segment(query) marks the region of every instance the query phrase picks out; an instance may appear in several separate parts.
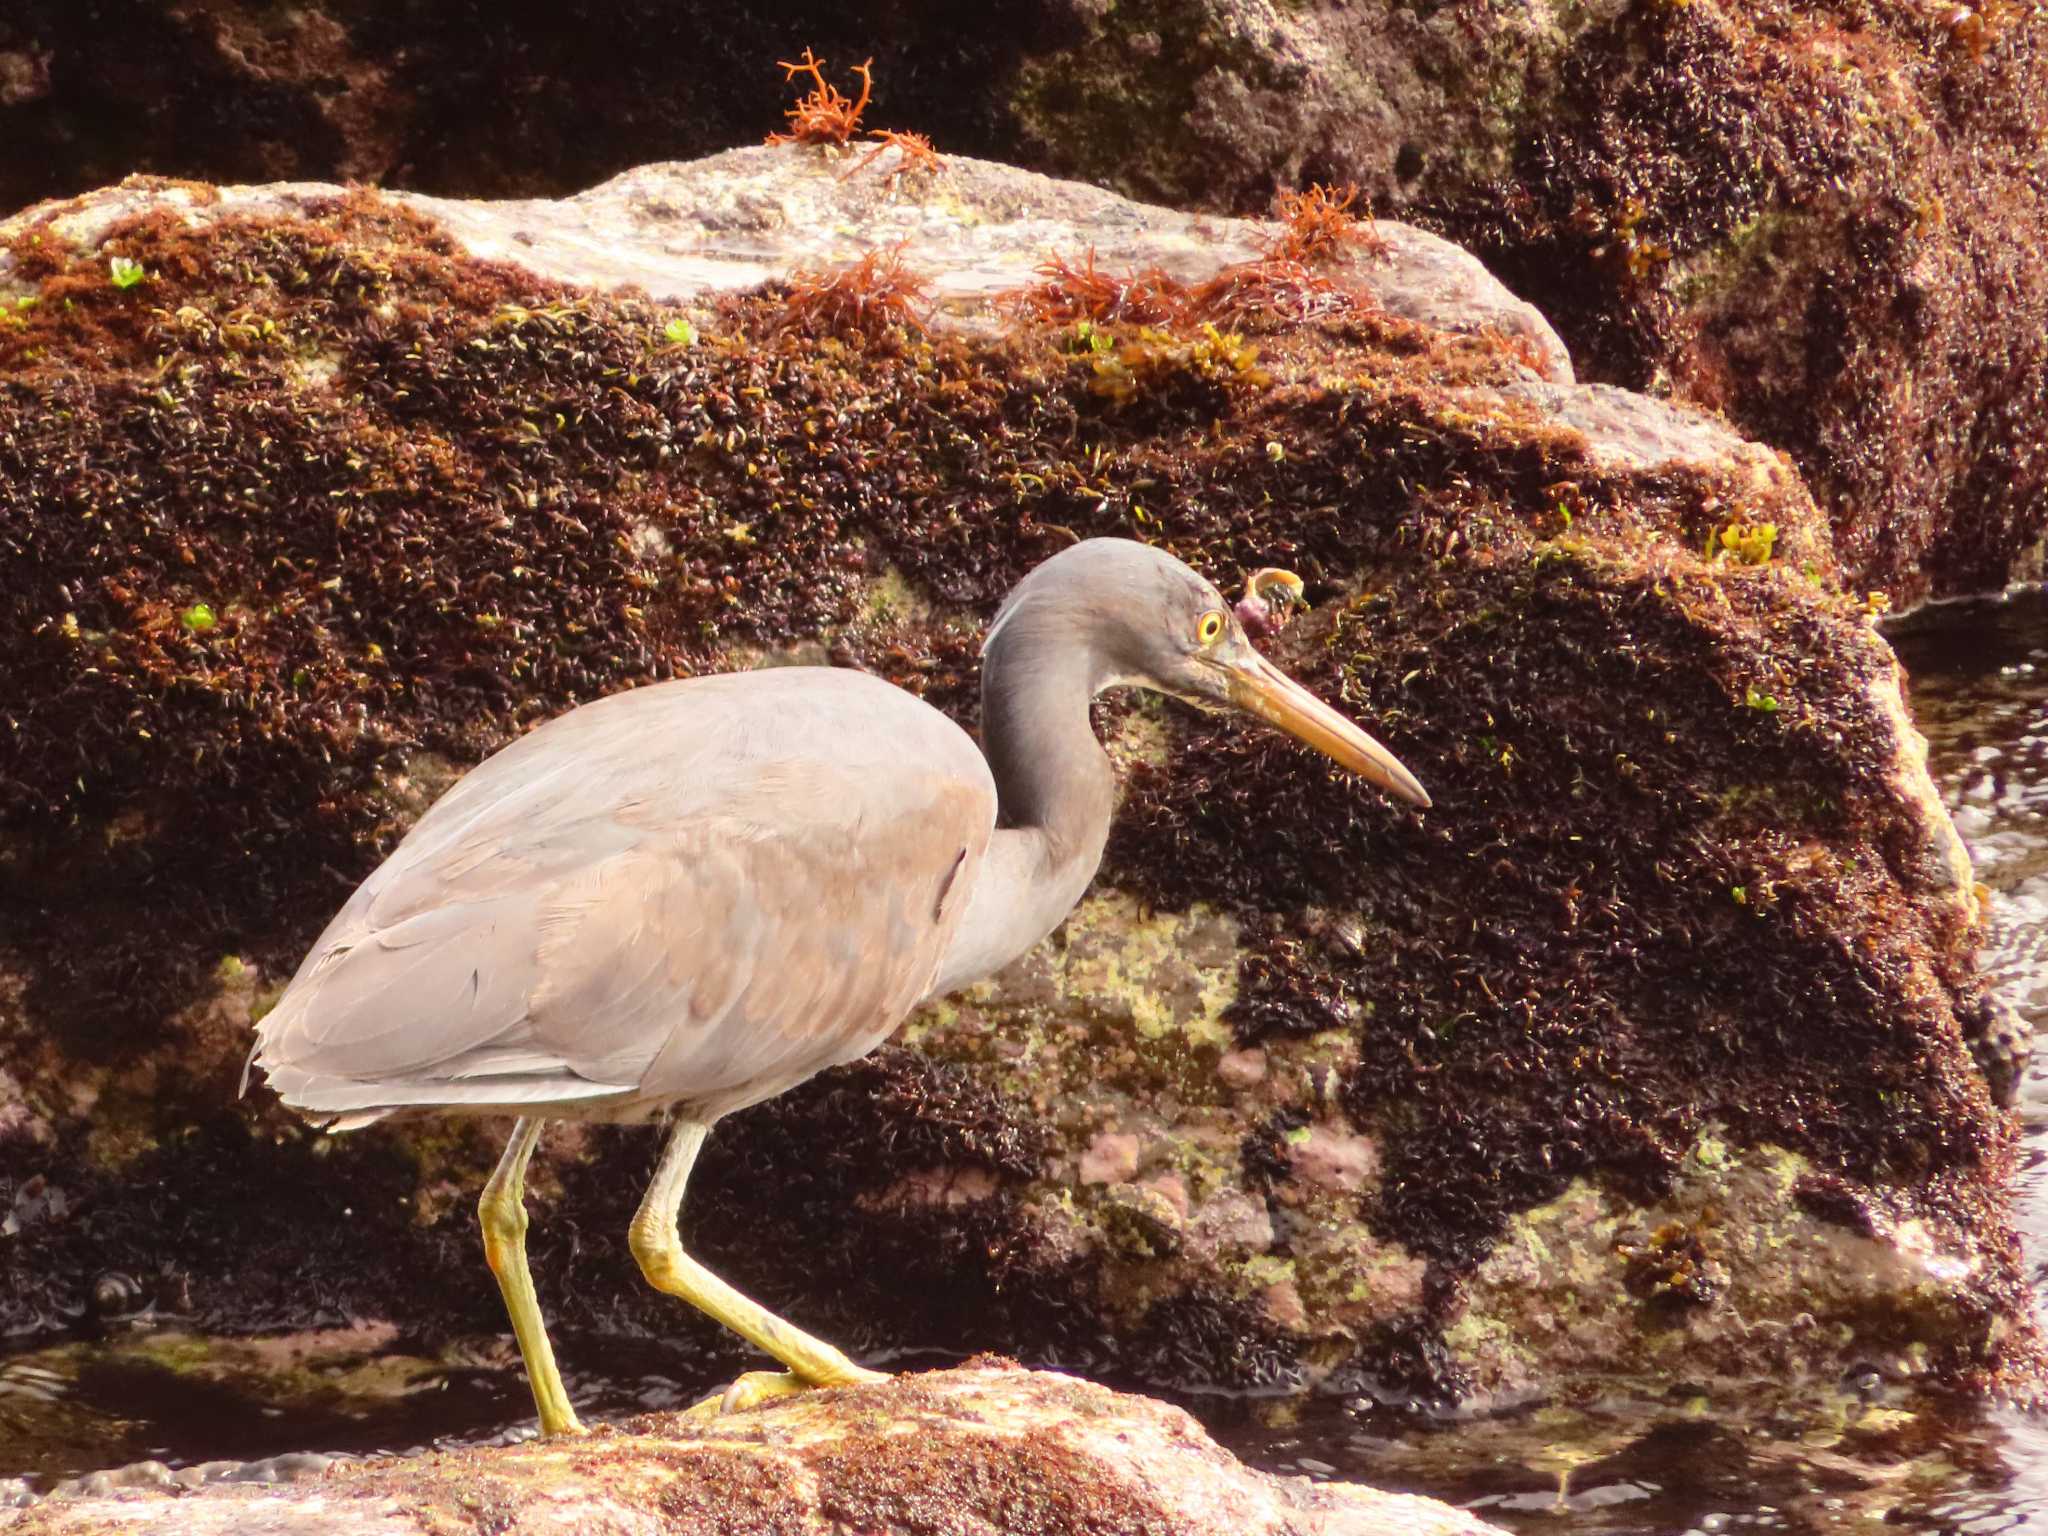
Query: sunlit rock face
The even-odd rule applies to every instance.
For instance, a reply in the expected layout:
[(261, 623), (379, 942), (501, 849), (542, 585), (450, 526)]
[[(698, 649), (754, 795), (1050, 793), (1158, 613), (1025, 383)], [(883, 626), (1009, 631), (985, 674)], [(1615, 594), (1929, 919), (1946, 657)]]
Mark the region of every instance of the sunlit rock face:
[[(576, 198), (485, 205), (321, 187), (128, 183), (0, 224), (0, 1192), (0, 1316), (11, 1329), (76, 1319), (116, 1274), (125, 1308), (238, 1327), (380, 1318), (431, 1331), (500, 1328), (469, 1213), (498, 1128), (435, 1119), (324, 1139), (238, 1083), (251, 1029), (327, 916), (454, 775), (529, 726), (587, 698), (668, 676), (799, 658), (877, 671), (974, 725), (979, 632), (1013, 581), (1079, 536), (1157, 539), (1234, 591), (1259, 566), (1298, 571), (1310, 606), (1265, 642), (1275, 660), (1366, 722), (1430, 787), (1433, 810), (1399, 810), (1284, 740), (1164, 702), (1110, 696), (1097, 711), (1124, 793), (1101, 881), (1061, 932), (997, 979), (925, 1009), (892, 1047), (720, 1126), (693, 1191), (685, 1234), (736, 1280), (854, 1346), (995, 1347), (1183, 1383), (1310, 1384), (1435, 1399), (1583, 1382), (1835, 1378), (1854, 1363), (1976, 1387), (2029, 1380), (2036, 1354), (2005, 1205), (2013, 1142), (1964, 1039), (1981, 1010), (1975, 892), (1898, 697), (1898, 669), (1794, 469), (1711, 415), (1574, 378), (1554, 332), (1453, 246), (1388, 224), (1283, 283), (1268, 269), (1276, 226), (1165, 211), (997, 165), (782, 146), (636, 170)], [(641, 1286), (622, 1237), (653, 1156), (647, 1133), (562, 1128), (536, 1181), (535, 1267), (552, 1315), (571, 1325), (716, 1338)], [(1124, 307), (1073, 319), (1092, 272)]]
[(683, 1536), (724, 1536), (741, 1519), (762, 1530), (1172, 1531), (1187, 1536), (1500, 1536), (1500, 1528), (1433, 1499), (1253, 1472), (1216, 1445), (1183, 1410), (1052, 1373), (1023, 1371), (1005, 1361), (980, 1359), (954, 1370), (903, 1376), (877, 1386), (815, 1392), (705, 1424), (678, 1414), (645, 1415), (592, 1438), (346, 1463), (301, 1454), (263, 1463), (170, 1472), (156, 1461), (75, 1482), (22, 1516), (42, 1536), (90, 1536), (109, 1531), (257, 1533), (328, 1531), (338, 1536), (400, 1536), (445, 1530), (487, 1508), (501, 1528), (522, 1532), (573, 1530), (615, 1536), (657, 1529)]

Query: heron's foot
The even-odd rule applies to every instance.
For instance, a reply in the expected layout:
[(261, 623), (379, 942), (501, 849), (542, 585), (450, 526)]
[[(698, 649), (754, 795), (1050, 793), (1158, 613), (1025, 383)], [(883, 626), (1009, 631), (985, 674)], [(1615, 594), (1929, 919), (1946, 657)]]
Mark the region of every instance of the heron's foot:
[(544, 1440), (581, 1437), (590, 1434), (588, 1428), (581, 1423), (571, 1409), (564, 1418), (558, 1418), (551, 1422), (544, 1416), (540, 1428), (540, 1438)]
[(744, 1411), (775, 1399), (806, 1391), (810, 1384), (792, 1372), (755, 1371), (742, 1374), (721, 1392), (702, 1399), (688, 1410), (688, 1418), (707, 1419)]
[(885, 1382), (890, 1376), (848, 1364), (844, 1370), (814, 1379), (791, 1372), (753, 1371), (739, 1376), (721, 1393), (706, 1397), (686, 1410), (686, 1417), (701, 1420), (744, 1411), (776, 1399), (797, 1394), (815, 1387), (849, 1386)]

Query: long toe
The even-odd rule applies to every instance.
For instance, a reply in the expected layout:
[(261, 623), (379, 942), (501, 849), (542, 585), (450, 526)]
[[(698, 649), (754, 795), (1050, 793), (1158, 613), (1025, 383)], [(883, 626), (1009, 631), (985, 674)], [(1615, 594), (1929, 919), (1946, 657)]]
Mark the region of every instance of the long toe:
[(802, 1392), (810, 1385), (791, 1372), (754, 1371), (739, 1376), (721, 1392), (710, 1395), (693, 1404), (685, 1413), (688, 1418), (702, 1420), (742, 1411), (768, 1401)]
[(827, 1371), (808, 1371), (801, 1374), (809, 1386), (818, 1388), (869, 1385), (884, 1383), (892, 1379), (889, 1373), (870, 1370), (842, 1360), (841, 1364)]
[(883, 1382), (890, 1378), (885, 1374), (850, 1366), (849, 1374), (828, 1380), (809, 1380), (792, 1372), (755, 1371), (746, 1373), (737, 1378), (721, 1393), (708, 1396), (686, 1410), (687, 1418), (706, 1419), (744, 1411), (764, 1403), (819, 1387), (849, 1386)]

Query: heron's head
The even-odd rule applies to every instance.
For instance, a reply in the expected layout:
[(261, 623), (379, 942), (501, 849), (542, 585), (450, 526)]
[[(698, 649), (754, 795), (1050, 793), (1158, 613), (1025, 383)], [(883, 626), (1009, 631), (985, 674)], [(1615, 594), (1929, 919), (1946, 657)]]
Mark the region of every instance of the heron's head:
[[(1007, 636), (1016, 643), (1033, 634), (1084, 639), (1095, 668), (1093, 690), (1133, 684), (1171, 695), (1205, 709), (1242, 711), (1278, 727), (1389, 793), (1424, 808), (1432, 802), (1420, 784), (1397, 758), (1358, 726), (1277, 669), (1253, 647), (1238, 609), (1193, 569), (1162, 550), (1128, 540), (1102, 538), (1080, 542), (1039, 565), (1016, 587), (991, 627), (983, 647), (993, 655)], [(1283, 572), (1265, 571), (1247, 594), (1247, 612), (1265, 592), (1299, 592), (1299, 581)]]

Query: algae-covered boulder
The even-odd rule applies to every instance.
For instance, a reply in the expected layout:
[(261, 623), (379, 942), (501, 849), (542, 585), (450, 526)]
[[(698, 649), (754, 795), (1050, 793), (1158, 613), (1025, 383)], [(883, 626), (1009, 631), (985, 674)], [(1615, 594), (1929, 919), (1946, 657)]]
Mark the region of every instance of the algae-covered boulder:
[(2024, 3), (1930, 6), (1912, 0), (1836, 0), (1799, 4), (1698, 0), (1419, 6), (1384, 0), (1331, 8), (1200, 0), (1106, 7), (1076, 2), (1017, 38), (1014, 69), (990, 73), (989, 97), (1025, 162), (1178, 205), (1247, 209), (1310, 179), (1359, 182), (1381, 208), (1453, 235), (1556, 323), (1584, 375), (1722, 410), (1746, 433), (1791, 453), (1829, 517), (1847, 575), (1900, 597), (1985, 590), (2042, 568), (2048, 477), (2036, 440), (2048, 393), (2048, 284), (2037, 258), (2048, 224), (2038, 169), (2038, 127), (2048, 110), (2048, 12)]
[(1073, 29), (1032, 47), (991, 93), (1011, 111), (1029, 163), (1175, 203), (1245, 208), (1307, 178), (1359, 181), (1379, 205), (1461, 239), (1557, 324), (1583, 374), (1722, 410), (1745, 432), (1791, 453), (1829, 516), (1847, 574), (1899, 596), (1981, 590), (2040, 569), (2048, 518), (2048, 477), (2036, 441), (2048, 390), (2048, 285), (2037, 257), (2048, 223), (2037, 167), (2039, 125), (2048, 109), (2048, 15), (2028, 4), (1931, 7), (1912, 0), (1807, 4), (1690, 0), (1667, 3), (1279, 6), (1228, 0), (1171, 0), (1137, 7), (1073, 6)]
[(836, 71), (873, 56), (876, 120), (933, 134), (943, 147), (1000, 157), (1178, 206), (1263, 213), (1276, 189), (1355, 180), (1382, 212), (1419, 219), (1472, 246), (1513, 289), (1553, 318), (1585, 375), (1725, 411), (1746, 433), (1792, 454), (1827, 514), (1851, 583), (1905, 597), (1986, 589), (2040, 567), (2048, 494), (2036, 428), (2048, 403), (2048, 284), (2035, 257), (2048, 226), (2038, 172), (2038, 126), (2048, 114), (2048, 12), (2017, 0), (1932, 5), (1920, 0), (1606, 0), (1306, 6), (1263, 0), (1064, 0), (995, 9), (964, 30), (949, 7), (897, 7), (883, 27), (860, 8), (790, 5), (741, 16), (694, 0), (589, 0), (574, 27), (511, 8), (484, 14), (375, 2), (287, 7), (213, 0), (107, 24), (65, 0), (30, 0), (0, 24), (0, 133), (19, 151), (0, 164), (0, 206), (91, 187), (136, 169), (230, 181), (282, 176), (363, 179), (457, 196), (558, 195), (650, 158), (695, 155), (778, 128), (778, 65), (814, 43)]
[[(784, 147), (643, 169), (566, 203), (461, 204), (330, 188), (126, 184), (0, 225), (0, 819), (0, 1315), (8, 1329), (150, 1307), (219, 1328), (388, 1318), (423, 1331), (500, 1328), (469, 1212), (496, 1128), (435, 1120), (328, 1139), (237, 1085), (250, 1028), (332, 909), (461, 767), (570, 704), (649, 679), (799, 657), (877, 671), (973, 725), (979, 631), (1012, 581), (1078, 536), (1155, 538), (1227, 584), (1268, 563), (1300, 572), (1313, 608), (1267, 641), (1278, 661), (1367, 722), (1431, 788), (1434, 810), (1401, 811), (1271, 734), (1124, 697), (1098, 706), (1125, 793), (1103, 878), (1061, 933), (1002, 977), (924, 1010), (895, 1045), (721, 1126), (692, 1192), (685, 1236), (737, 1281), (852, 1346), (993, 1347), (1183, 1383), (1308, 1383), (1431, 1398), (1597, 1382), (1832, 1378), (1850, 1365), (1977, 1387), (2028, 1381), (2037, 1355), (2006, 1207), (2013, 1138), (1971, 1055), (1978, 913), (1966, 857), (1925, 776), (1892, 659), (1797, 474), (1711, 417), (1570, 377), (1546, 328), (1452, 247), (1392, 226), (1290, 267), (1275, 227), (1173, 214), (985, 163)], [(646, 1133), (563, 1128), (536, 1178), (535, 1264), (550, 1313), (571, 1326), (714, 1334), (641, 1286), (621, 1238), (654, 1153)]]
[(817, 1393), (705, 1424), (677, 1414), (650, 1415), (573, 1440), (432, 1454), (410, 1459), (252, 1469), (207, 1480), (150, 1463), (82, 1482), (17, 1514), (0, 1509), (0, 1528), (22, 1536), (85, 1536), (99, 1532), (271, 1536), (402, 1536), (483, 1527), (497, 1532), (717, 1536), (745, 1530), (803, 1536), (851, 1531), (901, 1532), (908, 1536), (987, 1536), (1022, 1531), (1191, 1536), (1499, 1536), (1499, 1530), (1436, 1500), (1252, 1472), (1211, 1441), (1184, 1411), (1050, 1373), (1024, 1372), (1003, 1361), (972, 1361), (960, 1369), (898, 1378), (884, 1385)]

